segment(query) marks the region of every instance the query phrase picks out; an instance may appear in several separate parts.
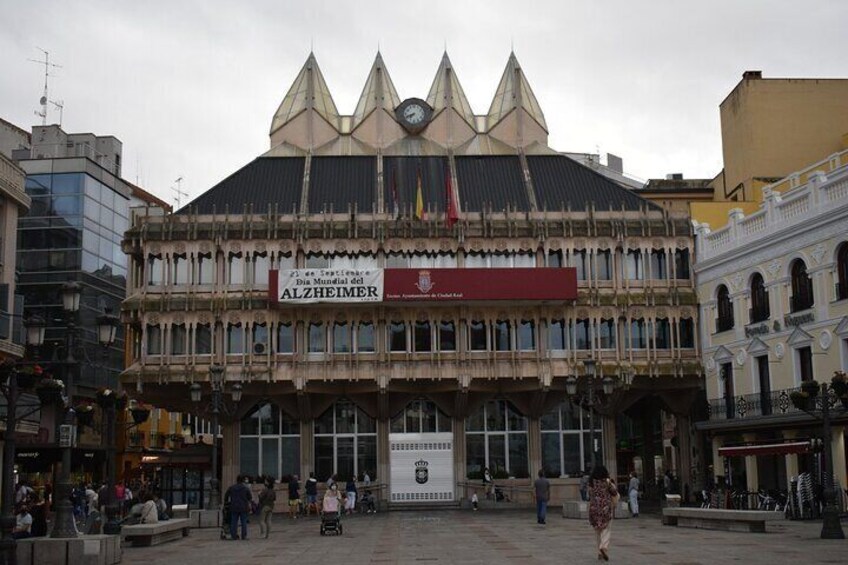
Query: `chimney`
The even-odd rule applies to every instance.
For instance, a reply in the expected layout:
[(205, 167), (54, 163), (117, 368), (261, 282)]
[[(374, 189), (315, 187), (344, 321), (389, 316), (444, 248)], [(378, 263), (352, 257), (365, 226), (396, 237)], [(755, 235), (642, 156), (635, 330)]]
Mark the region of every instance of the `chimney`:
[(607, 153), (607, 167), (620, 174), (623, 174), (623, 159), (620, 157), (610, 153)]
[(762, 70), (748, 70), (743, 73), (743, 80), (751, 80), (762, 79)]
[(672, 173), (666, 175), (666, 180), (683, 180), (683, 173)]

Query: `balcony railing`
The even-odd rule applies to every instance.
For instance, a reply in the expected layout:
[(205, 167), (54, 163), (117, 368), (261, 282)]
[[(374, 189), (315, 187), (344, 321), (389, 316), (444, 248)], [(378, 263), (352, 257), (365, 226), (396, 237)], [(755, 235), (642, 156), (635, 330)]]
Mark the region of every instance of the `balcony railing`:
[(795, 413), (800, 411), (792, 405), (790, 394), (799, 388), (788, 389), (750, 394), (731, 398), (729, 403), (726, 398), (713, 399), (708, 401), (709, 420), (720, 420), (739, 419)]
[(762, 322), (768, 320), (770, 316), (770, 311), (768, 306), (757, 306), (759, 307), (749, 308), (749, 318), (751, 324)]

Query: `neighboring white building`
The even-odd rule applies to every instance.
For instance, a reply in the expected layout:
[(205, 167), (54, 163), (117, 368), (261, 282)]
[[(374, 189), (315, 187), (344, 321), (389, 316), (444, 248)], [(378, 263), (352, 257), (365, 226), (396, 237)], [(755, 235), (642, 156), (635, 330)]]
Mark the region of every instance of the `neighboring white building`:
[[(820, 461), (815, 453), (788, 453), (806, 448), (781, 445), (759, 455), (722, 458), (721, 446), (763, 443), (782, 444), (791, 439), (804, 440), (821, 437), (821, 425), (793, 406), (788, 396), (806, 380), (829, 382), (835, 371), (848, 369), (848, 151), (844, 151), (763, 189), (764, 201), (757, 212), (745, 217), (739, 208), (730, 211), (730, 224), (712, 233), (707, 224), (696, 225), (696, 272), (709, 418), (697, 426), (712, 437), (713, 458), (716, 476), (730, 472), (734, 485), (753, 490), (760, 488), (786, 488), (787, 480), (805, 471), (816, 472)], [(846, 426), (848, 415), (834, 420), (833, 443), (835, 477), (846, 486)]]

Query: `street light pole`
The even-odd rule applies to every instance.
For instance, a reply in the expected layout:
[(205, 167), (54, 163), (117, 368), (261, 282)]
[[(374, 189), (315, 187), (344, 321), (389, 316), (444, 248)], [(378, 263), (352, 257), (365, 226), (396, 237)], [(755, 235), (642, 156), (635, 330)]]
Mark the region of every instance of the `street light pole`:
[(830, 387), (823, 383), (821, 396), (822, 404), (822, 419), (826, 483), (823, 490), (823, 494), (825, 505), (823, 511), (823, 522), (821, 534), (821, 539), (844, 539), (845, 535), (841, 526), (839, 509), (837, 503), (838, 492), (836, 488), (832, 457), (832, 435), (830, 409)]
[(14, 513), (14, 463), (16, 447), (16, 408), (18, 393), (16, 370), (11, 368), (7, 388), (7, 408), (5, 438), (3, 454), (2, 511), (0, 518), (0, 529), (2, 529), (2, 538), (0, 538), (0, 558), (5, 565), (16, 565), (16, 541), (12, 535), (16, 522), (16, 517)]

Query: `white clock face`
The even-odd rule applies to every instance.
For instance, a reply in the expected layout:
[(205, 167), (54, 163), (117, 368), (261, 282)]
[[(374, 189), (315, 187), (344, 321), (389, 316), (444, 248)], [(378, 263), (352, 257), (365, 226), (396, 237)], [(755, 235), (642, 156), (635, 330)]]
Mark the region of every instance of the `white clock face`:
[(422, 123), (425, 117), (425, 113), (424, 108), (417, 104), (410, 104), (404, 109), (403, 114), (404, 117), (408, 123), (415, 125)]

